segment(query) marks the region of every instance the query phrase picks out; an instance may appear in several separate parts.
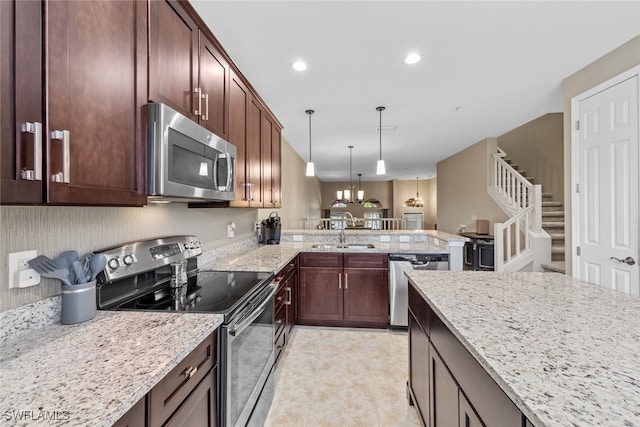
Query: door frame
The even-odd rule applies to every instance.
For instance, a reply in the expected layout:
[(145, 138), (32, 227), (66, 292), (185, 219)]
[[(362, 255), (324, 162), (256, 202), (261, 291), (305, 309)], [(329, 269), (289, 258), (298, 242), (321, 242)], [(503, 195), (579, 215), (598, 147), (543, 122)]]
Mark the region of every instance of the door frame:
[[(578, 144), (579, 130), (577, 130), (575, 124), (579, 117), (579, 106), (580, 102), (594, 95), (618, 84), (635, 76), (638, 80), (638, 99), (640, 104), (640, 64), (629, 69), (575, 96), (571, 98), (571, 114), (570, 118), (571, 130), (571, 181), (570, 185), (571, 197), (571, 215), (572, 229), (571, 248), (572, 270), (571, 274), (574, 278), (581, 279), (580, 268), (580, 257), (577, 252), (581, 235), (578, 194), (576, 191), (576, 185), (579, 181), (579, 168)], [(638, 125), (640, 129), (640, 120)]]

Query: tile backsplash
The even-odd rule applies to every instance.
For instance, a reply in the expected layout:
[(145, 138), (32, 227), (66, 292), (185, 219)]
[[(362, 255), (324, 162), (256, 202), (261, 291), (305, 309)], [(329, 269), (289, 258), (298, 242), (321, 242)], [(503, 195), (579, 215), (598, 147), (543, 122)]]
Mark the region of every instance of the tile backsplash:
[[(253, 227), (258, 215), (256, 209), (188, 209), (186, 204), (151, 205), (140, 208), (110, 207), (20, 207), (0, 206), (0, 312), (36, 302), (60, 294), (60, 281), (43, 278), (40, 284), (29, 288), (8, 289), (8, 253), (36, 249), (39, 255), (56, 257), (61, 251), (75, 249), (81, 254), (126, 242), (163, 236), (192, 234), (198, 236), (203, 243), (203, 252), (246, 240), (253, 236)], [(230, 221), (236, 223), (236, 233), (233, 239), (227, 238), (227, 225)]]

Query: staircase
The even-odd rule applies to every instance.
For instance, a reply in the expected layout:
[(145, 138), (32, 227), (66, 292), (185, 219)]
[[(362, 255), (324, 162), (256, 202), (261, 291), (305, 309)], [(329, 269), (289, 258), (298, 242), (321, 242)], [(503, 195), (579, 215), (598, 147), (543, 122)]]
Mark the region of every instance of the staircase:
[[(551, 238), (552, 243), (551, 250), (551, 261), (540, 264), (544, 271), (565, 273), (565, 234), (564, 211), (564, 203), (559, 201), (553, 201), (553, 194), (542, 192), (542, 229), (548, 233)], [(534, 177), (528, 177), (524, 170), (520, 170), (519, 166), (506, 157), (503, 160), (524, 177), (528, 181), (532, 184), (536, 183)]]
[[(554, 202), (551, 194), (543, 194), (541, 185), (535, 185), (533, 177), (527, 177), (525, 172), (506, 158), (506, 153), (498, 147), (496, 152), (490, 156), (492, 172), (487, 185), (487, 193), (510, 218), (503, 223), (496, 223), (494, 227), (495, 243), (494, 249), (495, 271), (554, 271), (563, 270), (564, 266), (556, 263), (564, 260), (564, 231), (562, 203)], [(553, 247), (553, 240), (555, 235), (555, 247)]]
[(542, 227), (551, 237), (552, 241), (551, 262), (541, 264), (545, 271), (565, 273), (565, 230), (563, 202), (552, 201), (553, 195), (550, 193), (543, 193), (542, 210)]

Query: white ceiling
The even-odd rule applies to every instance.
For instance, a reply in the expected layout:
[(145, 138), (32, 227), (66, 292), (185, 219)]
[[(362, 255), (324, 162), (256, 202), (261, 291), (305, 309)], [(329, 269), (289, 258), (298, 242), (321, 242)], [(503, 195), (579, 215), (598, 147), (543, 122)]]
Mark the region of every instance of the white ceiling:
[[(640, 1), (558, 2), (357, 1), (192, 1), (193, 5), (240, 69), (264, 99), (284, 126), (283, 136), (306, 162), (309, 156), (308, 108), (316, 111), (312, 118), (312, 154), (317, 176), (323, 181), (345, 181), (349, 179), (349, 145), (353, 145), (353, 177), (362, 172), (364, 180), (378, 180), (427, 178), (435, 175), (437, 162), (482, 139), (500, 135), (545, 113), (562, 111), (562, 80), (640, 33)], [(382, 132), (382, 147), (388, 173), (382, 178), (374, 174), (379, 151), (378, 112), (374, 109), (380, 105), (387, 107), (382, 116), (383, 126), (396, 125), (398, 130)], [(405, 65), (402, 58), (410, 51), (417, 51), (423, 58), (417, 65)], [(305, 59), (309, 68), (303, 72), (294, 71), (291, 66), (296, 59)]]

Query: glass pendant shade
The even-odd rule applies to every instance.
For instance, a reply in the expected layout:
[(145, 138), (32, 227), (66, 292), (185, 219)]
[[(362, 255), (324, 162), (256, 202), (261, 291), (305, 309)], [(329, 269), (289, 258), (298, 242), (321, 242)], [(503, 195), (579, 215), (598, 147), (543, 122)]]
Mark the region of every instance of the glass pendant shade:
[(343, 192), (341, 191), (337, 191), (337, 197), (335, 197), (339, 200), (342, 200), (343, 196)]
[(379, 125), (378, 129), (379, 133), (379, 159), (377, 163), (376, 172), (377, 175), (382, 175), (386, 174), (386, 170), (384, 161), (382, 158), (382, 111), (386, 110), (384, 106), (380, 106), (375, 109), (379, 112)]
[(314, 167), (314, 163), (312, 162), (308, 162), (306, 166), (306, 176), (314, 176), (315, 174)]
[(358, 190), (357, 194), (357, 198), (359, 201), (363, 201), (364, 199), (364, 191), (362, 190)]
[(386, 171), (385, 164), (384, 160), (378, 160), (377, 163), (376, 174), (378, 175), (382, 175), (386, 174)]
[(351, 200), (351, 191), (349, 190), (345, 190), (343, 192), (344, 194), (344, 198), (347, 200)]
[(316, 111), (309, 109), (304, 112), (308, 115), (309, 119), (309, 162), (307, 162), (306, 171), (306, 176), (310, 177), (311, 176), (315, 176), (315, 171), (314, 164), (312, 160), (311, 143), (311, 138), (312, 134), (311, 129), (311, 116)]

